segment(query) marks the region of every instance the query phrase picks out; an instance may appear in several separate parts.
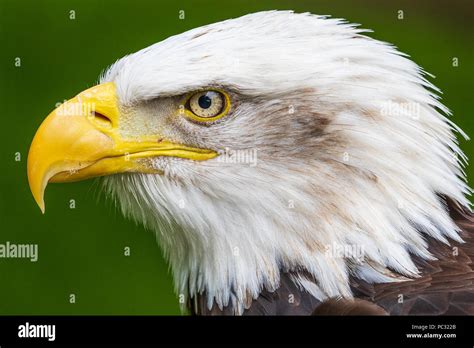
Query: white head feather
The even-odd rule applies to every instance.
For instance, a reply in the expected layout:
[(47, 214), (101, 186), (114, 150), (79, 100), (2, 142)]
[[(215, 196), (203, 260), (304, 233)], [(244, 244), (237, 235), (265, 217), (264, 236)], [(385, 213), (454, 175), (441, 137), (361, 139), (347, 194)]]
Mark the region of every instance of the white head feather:
[[(342, 20), (307, 14), (271, 11), (258, 13), (198, 28), (170, 38), (120, 60), (105, 73), (101, 81), (115, 81), (122, 108), (136, 110), (131, 114), (144, 118), (153, 117), (153, 107), (163, 99), (208, 87), (217, 87), (231, 91), (236, 100), (232, 114), (210, 127), (199, 127), (181, 119), (177, 125), (158, 128), (167, 137), (218, 151), (228, 148), (238, 150), (257, 149), (258, 165), (226, 163), (218, 158), (201, 162), (156, 157), (152, 165), (163, 170), (165, 175), (125, 174), (110, 177), (104, 180), (125, 213), (154, 230), (171, 266), (178, 292), (190, 297), (205, 291), (210, 307), (214, 301), (220, 306), (232, 305), (236, 313), (241, 313), (249, 299), (257, 297), (263, 288), (278, 289), (280, 271), (305, 270), (317, 283), (296, 275), (294, 281), (319, 299), (336, 296), (352, 297), (348, 277), (353, 276), (372, 282), (400, 281), (420, 274), (410, 255), (431, 258), (425, 238), (429, 236), (447, 243), (449, 239), (460, 240), (457, 229), (437, 195), (441, 193), (468, 207), (465, 195), (471, 191), (465, 183), (461, 163), (465, 159), (452, 132), (460, 130), (443, 115), (450, 113), (438, 100), (435, 87), (423, 77), (422, 70), (392, 46), (362, 35), (364, 31)], [(362, 249), (364, 255), (335, 255), (336, 246), (347, 250)], [(148, 101), (147, 107), (136, 106)]]

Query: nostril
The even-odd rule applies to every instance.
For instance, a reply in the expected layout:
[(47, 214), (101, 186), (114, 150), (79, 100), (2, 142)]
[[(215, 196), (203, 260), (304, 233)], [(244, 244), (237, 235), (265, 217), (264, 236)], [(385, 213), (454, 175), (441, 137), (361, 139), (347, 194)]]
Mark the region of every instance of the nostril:
[(108, 127), (112, 127), (112, 121), (105, 115), (101, 113), (96, 111), (92, 111), (91, 114), (92, 119), (96, 122), (104, 126)]

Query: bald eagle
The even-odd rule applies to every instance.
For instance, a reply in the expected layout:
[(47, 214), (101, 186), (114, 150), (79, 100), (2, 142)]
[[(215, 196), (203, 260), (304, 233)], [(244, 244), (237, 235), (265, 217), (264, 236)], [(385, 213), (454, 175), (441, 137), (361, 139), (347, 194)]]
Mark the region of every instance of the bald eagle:
[(125, 216), (132, 218), (154, 231), (172, 271), (177, 293), (186, 297), (185, 306), (195, 314), (474, 314), (473, 230), (474, 222), (467, 197), (471, 193), (463, 169), (467, 159), (457, 144), (456, 133), (468, 137), (447, 118), (450, 112), (438, 99), (438, 89), (428, 80), (424, 71), (393, 46), (363, 35), (367, 31), (340, 19), (288, 11), (265, 11), (200, 27), (169, 38), (119, 60), (102, 74), (99, 84), (80, 93), (53, 111), (41, 124), (32, 142), (28, 158), (28, 180), (34, 198), (44, 213), (44, 192), (48, 182), (70, 182), (104, 175), (103, 184)]

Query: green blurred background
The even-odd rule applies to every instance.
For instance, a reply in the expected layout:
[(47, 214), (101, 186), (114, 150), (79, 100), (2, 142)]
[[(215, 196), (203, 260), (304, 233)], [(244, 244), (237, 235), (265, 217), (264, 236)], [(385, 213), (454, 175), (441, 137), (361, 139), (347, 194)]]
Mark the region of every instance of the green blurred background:
[[(434, 83), (443, 90), (443, 101), (454, 113), (453, 119), (469, 134), (474, 136), (473, 99), (473, 1), (239, 1), (235, 0), (219, 1), (88, 1), (80, 0), (49, 1), (0, 0), (1, 73), (0, 80), (1, 110), (0, 213), (0, 243), (38, 243), (40, 260), (33, 262), (23, 259), (0, 259), (0, 314), (179, 314), (178, 300), (173, 291), (171, 277), (152, 233), (124, 219), (115, 207), (98, 194), (98, 185), (91, 180), (67, 185), (50, 185), (46, 193), (47, 213), (41, 214), (30, 193), (26, 175), (26, 159), (31, 140), (42, 119), (60, 102), (95, 84), (101, 71), (118, 58), (173, 35), (198, 26), (262, 10), (285, 9), (342, 17), (374, 30), (373, 37), (391, 42), (410, 55), (417, 63), (436, 76)], [(470, 158), (474, 157), (474, 145), (462, 140), (461, 146)], [(124, 247), (131, 247), (131, 256), (124, 256)], [(69, 294), (76, 294), (76, 303), (69, 303)], [(16, 57), (21, 58), (21, 67), (14, 66)], [(75, 199), (76, 209), (70, 209), (70, 199)], [(185, 10), (185, 19), (179, 19), (179, 10)], [(472, 179), (474, 167), (469, 167), (468, 176)], [(455, 56), (460, 64), (455, 68), (452, 63)], [(15, 161), (16, 152), (21, 153), (21, 161)], [(70, 19), (71, 10), (75, 11), (75, 19)], [(404, 19), (399, 19), (401, 9)]]

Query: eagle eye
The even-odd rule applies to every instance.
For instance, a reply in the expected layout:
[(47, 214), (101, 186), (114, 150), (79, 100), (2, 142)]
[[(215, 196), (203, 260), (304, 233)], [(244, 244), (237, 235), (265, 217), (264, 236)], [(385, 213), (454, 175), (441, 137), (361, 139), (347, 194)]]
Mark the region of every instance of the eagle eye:
[(227, 114), (230, 106), (230, 100), (227, 94), (223, 92), (215, 90), (206, 90), (193, 93), (188, 98), (186, 105), (186, 115), (195, 121), (206, 122), (217, 120)]

